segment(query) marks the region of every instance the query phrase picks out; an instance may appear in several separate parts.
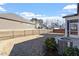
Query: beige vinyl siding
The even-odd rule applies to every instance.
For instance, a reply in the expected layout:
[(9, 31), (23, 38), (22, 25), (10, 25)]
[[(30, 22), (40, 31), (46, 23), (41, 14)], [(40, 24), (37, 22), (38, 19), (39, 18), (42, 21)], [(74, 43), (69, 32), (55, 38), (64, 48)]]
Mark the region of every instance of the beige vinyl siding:
[(4, 19), (0, 19), (0, 29), (34, 29), (35, 27), (35, 25), (33, 24), (25, 23), (13, 21)]

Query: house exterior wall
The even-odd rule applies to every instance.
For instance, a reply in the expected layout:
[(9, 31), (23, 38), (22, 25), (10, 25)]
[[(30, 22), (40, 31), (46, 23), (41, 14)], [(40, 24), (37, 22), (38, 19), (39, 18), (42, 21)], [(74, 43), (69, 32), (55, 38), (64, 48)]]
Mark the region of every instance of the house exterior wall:
[(35, 29), (35, 25), (33, 24), (25, 23), (13, 21), (10, 20), (0, 19), (0, 30), (3, 29), (13, 29), (11, 30), (16, 29)]
[[(74, 20), (79, 18), (79, 16), (72, 16), (74, 17), (69, 17), (65, 18), (65, 35), (67, 38), (67, 20)], [(78, 35), (71, 35), (69, 32), (69, 37), (79, 38), (79, 19), (78, 22), (77, 24), (78, 26)], [(69, 26), (70, 28), (70, 25)], [(70, 30), (69, 31), (70, 33)]]

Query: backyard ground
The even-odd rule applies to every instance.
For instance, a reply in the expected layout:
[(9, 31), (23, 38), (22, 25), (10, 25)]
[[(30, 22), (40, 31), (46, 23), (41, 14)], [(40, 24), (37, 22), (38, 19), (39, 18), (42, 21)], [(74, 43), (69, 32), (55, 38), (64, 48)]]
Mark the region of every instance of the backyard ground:
[[(13, 48), (10, 53), (10, 56), (43, 56), (44, 54), (44, 40), (45, 42), (46, 38), (51, 37), (60, 36), (60, 34), (42, 34), (44, 35), (39, 35), (26, 37), (22, 39), (23, 38), (17, 39), (15, 40), (15, 44)], [(29, 40), (29, 38), (30, 38), (30, 39)]]

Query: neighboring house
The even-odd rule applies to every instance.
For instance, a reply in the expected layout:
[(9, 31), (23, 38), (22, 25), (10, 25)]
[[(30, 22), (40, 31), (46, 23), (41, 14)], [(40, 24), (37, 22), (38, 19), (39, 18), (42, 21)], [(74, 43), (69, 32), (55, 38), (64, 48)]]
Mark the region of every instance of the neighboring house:
[(79, 4), (77, 4), (77, 14), (69, 15), (62, 17), (65, 18), (66, 25), (65, 30), (65, 35), (66, 37), (70, 37), (79, 38)]
[(36, 30), (37, 29), (42, 29), (43, 27), (43, 20), (34, 18), (32, 18), (31, 20), (34, 24), (35, 23)]
[(25, 19), (18, 15), (9, 13), (1, 13), (0, 16), (0, 29), (35, 29), (35, 24), (31, 22), (26, 19)]

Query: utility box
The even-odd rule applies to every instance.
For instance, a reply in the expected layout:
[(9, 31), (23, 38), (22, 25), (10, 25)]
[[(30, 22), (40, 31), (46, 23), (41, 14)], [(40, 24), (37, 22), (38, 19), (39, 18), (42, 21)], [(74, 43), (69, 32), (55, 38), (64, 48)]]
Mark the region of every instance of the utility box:
[(70, 40), (66, 38), (61, 38), (63, 37), (57, 39), (56, 37), (56, 42), (58, 45), (58, 52), (61, 56), (63, 53), (65, 48), (68, 47), (73, 47), (73, 42)]

